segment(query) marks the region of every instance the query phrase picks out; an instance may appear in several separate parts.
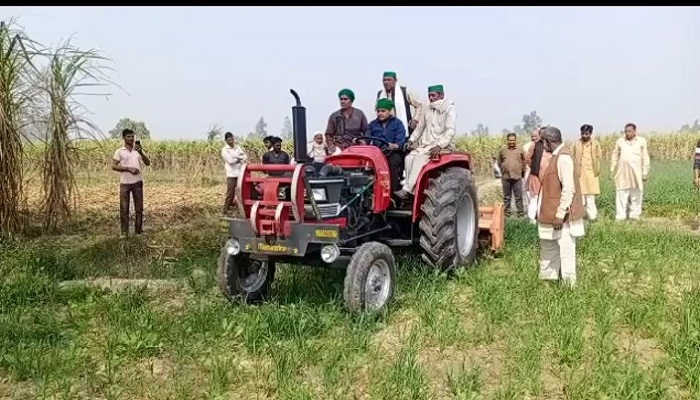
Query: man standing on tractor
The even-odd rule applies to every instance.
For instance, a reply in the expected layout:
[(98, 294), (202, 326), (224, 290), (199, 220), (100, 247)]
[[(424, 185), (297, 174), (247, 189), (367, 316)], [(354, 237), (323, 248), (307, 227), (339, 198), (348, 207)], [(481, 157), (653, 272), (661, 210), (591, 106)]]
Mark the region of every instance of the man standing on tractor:
[(514, 132), (507, 133), (507, 146), (501, 149), (498, 159), (499, 167), (502, 173), (501, 178), (506, 217), (511, 216), (511, 202), (513, 196), (514, 198), (518, 217), (524, 217), (524, 212), (522, 183), (525, 173), (525, 155), (522, 148), (517, 146), (517, 136)]
[[(278, 137), (273, 137), (272, 142), (272, 149), (263, 155), (262, 160), (262, 164), (290, 164), (291, 160), (290, 155), (282, 149), (282, 139)], [(280, 176), (284, 174), (283, 172), (269, 172), (269, 176)]]
[(401, 190), (394, 192), (396, 196), (402, 199), (406, 199), (412, 195), (418, 177), (422, 168), (429, 163), (431, 159), (437, 159), (443, 150), (454, 151), (455, 145), (454, 140), (456, 133), (456, 109), (452, 100), (445, 99), (443, 85), (432, 85), (428, 89), (429, 104), (424, 108), (419, 122), (409, 141), (409, 147), (411, 151), (405, 158), (405, 168), (406, 176)]
[(579, 178), (581, 191), (586, 214), (589, 220), (594, 221), (597, 217), (596, 196), (600, 194), (599, 176), (601, 167), (602, 151), (600, 143), (596, 139), (592, 139), (593, 125), (585, 124), (580, 128), (581, 134), (581, 139), (575, 143), (573, 150), (573, 155), (580, 174)]
[(391, 179), (391, 188), (392, 192), (399, 190), (403, 159), (401, 152), (406, 141), (406, 131), (404, 125), (401, 120), (394, 116), (391, 112), (394, 107), (394, 103), (391, 99), (385, 98), (379, 98), (376, 103), (376, 108), (377, 118), (370, 122), (369, 127), (369, 136), (383, 139), (387, 143), (377, 143), (374, 140), (374, 144), (380, 147), (387, 146), (388, 150), (385, 154), (390, 167)]
[(343, 150), (353, 144), (355, 140), (360, 138), (368, 133), (369, 127), (367, 119), (363, 111), (352, 106), (355, 99), (355, 95), (353, 91), (349, 89), (342, 89), (338, 94), (341, 108), (330, 115), (325, 133), (334, 135), (337, 146)]
[(545, 127), (543, 134), (543, 144), (546, 152), (551, 153), (552, 157), (544, 170), (540, 171), (541, 181), (541, 192), (539, 210), (537, 218), (540, 243), (540, 268), (539, 277), (543, 280), (561, 280), (573, 287), (576, 282), (576, 238), (584, 236), (583, 217), (584, 213), (583, 202), (578, 179), (578, 169), (574, 161), (572, 153), (562, 142), (561, 131), (555, 127)]
[(624, 129), (624, 136), (617, 140), (612, 154), (610, 171), (616, 187), (616, 214), (615, 219), (619, 221), (627, 219), (629, 210), (629, 219), (639, 220), (641, 216), (644, 184), (647, 180), (650, 167), (650, 160), (648, 152), (646, 139), (637, 136), (635, 123), (627, 123)]
[(400, 95), (396, 97), (396, 90), (397, 76), (396, 72), (390, 71), (384, 72), (382, 81), (384, 88), (377, 93), (377, 101), (381, 98), (386, 98), (390, 99), (394, 102), (395, 108), (392, 113), (397, 118), (402, 122), (409, 135), (413, 132), (418, 124), (422, 111), (423, 104), (412, 91), (408, 90), (406, 86), (400, 86)]

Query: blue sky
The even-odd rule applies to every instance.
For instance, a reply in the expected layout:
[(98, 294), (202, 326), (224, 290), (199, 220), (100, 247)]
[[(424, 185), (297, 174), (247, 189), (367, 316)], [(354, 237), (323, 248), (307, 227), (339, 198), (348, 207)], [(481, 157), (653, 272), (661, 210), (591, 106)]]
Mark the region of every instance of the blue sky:
[(252, 131), (260, 116), (264, 116), (269, 134), (279, 134), (294, 101), (288, 90), (295, 87), (307, 109), (308, 133), (324, 129), (329, 114), (338, 108), (337, 91), (347, 86), (356, 92), (355, 105), (373, 118), (373, 104), (384, 69), (397, 71), (400, 84), (407, 85), (427, 102), (427, 85), (443, 83), (448, 97), (457, 102), (459, 132), (470, 132), (479, 122), (488, 126), (492, 134), (520, 123), (521, 115), (535, 109), (545, 123), (560, 127), (567, 137), (573, 137), (582, 123), (591, 123), (597, 133), (620, 131), (626, 122), (636, 122), (641, 132), (673, 130), (700, 117), (700, 7), (209, 7), (0, 7), (1, 19), (14, 16), (27, 33), (44, 44), (55, 44), (71, 35), (80, 47), (101, 49), (111, 60), (116, 72), (110, 77), (128, 93), (115, 88), (110, 97), (85, 98), (94, 122), (106, 133), (122, 116), (145, 121), (155, 138), (189, 139), (202, 138), (214, 122), (239, 135)]

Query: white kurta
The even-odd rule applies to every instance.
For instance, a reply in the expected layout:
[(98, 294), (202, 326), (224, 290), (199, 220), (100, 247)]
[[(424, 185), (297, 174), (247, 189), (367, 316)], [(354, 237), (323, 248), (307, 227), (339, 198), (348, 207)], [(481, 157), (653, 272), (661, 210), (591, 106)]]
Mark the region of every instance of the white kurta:
[[(550, 225), (538, 222), (538, 234), (540, 241), (540, 267), (539, 278), (545, 280), (562, 280), (573, 286), (576, 281), (576, 243), (575, 238), (585, 235), (583, 219), (564, 222), (562, 229), (556, 230)], [(557, 158), (558, 177), (562, 185), (561, 198), (556, 214), (557, 218), (564, 218), (573, 201), (575, 190), (574, 159), (566, 154)], [(557, 155), (563, 146), (562, 143), (552, 154)], [(539, 199), (538, 210), (541, 204), (541, 198)]]
[(613, 174), (616, 188), (616, 220), (622, 220), (627, 219), (629, 210), (629, 218), (634, 219), (639, 219), (642, 212), (642, 206), (644, 183), (648, 175), (650, 168), (650, 160), (648, 152), (646, 139), (638, 136), (636, 136), (629, 141), (623, 136), (617, 140), (611, 158), (611, 174)]
[(453, 100), (441, 99), (423, 106), (423, 110), (418, 125), (412, 135), (411, 140), (416, 147), (405, 158), (405, 163), (406, 177), (403, 183), (402, 190), (412, 193), (421, 169), (430, 161), (430, 150), (437, 145), (443, 149), (455, 150), (454, 140), (456, 133), (456, 111)]

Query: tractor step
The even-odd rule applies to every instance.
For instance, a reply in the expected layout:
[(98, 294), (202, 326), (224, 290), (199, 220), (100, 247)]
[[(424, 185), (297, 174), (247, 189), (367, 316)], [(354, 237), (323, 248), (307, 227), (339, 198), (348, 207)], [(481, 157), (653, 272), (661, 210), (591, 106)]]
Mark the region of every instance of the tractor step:
[(411, 246), (414, 244), (412, 240), (402, 239), (384, 239), (386, 240), (382, 240), (389, 246), (400, 247), (406, 247)]
[(411, 210), (386, 210), (386, 215), (390, 217), (410, 217), (413, 215)]

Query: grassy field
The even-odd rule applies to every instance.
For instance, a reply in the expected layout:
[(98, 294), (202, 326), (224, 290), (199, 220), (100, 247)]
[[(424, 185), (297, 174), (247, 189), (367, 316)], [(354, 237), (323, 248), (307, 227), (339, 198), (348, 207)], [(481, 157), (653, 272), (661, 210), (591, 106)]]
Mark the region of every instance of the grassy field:
[[(606, 177), (599, 203), (602, 220), (587, 227), (587, 235), (579, 243), (579, 285), (573, 292), (537, 280), (538, 247), (535, 227), (518, 219), (507, 223), (506, 246), (501, 258), (487, 259), (451, 280), (426, 270), (410, 255), (399, 258), (400, 270), (396, 299), (386, 314), (372, 318), (347, 315), (342, 308), (342, 273), (283, 267), (273, 287), (274, 300), (261, 306), (232, 305), (222, 298), (214, 284), (215, 261), (227, 232), (216, 216), (225, 190), (218, 175), (177, 170), (146, 172), (146, 235), (125, 242), (118, 239), (117, 175), (98, 170), (81, 173), (77, 221), (64, 236), (3, 243), (0, 261), (0, 398), (121, 399), (444, 399), (700, 399), (700, 295), (697, 270), (700, 238), (696, 232), (700, 195), (691, 185), (690, 161), (653, 161), (641, 222), (612, 223), (614, 195)], [(498, 199), (498, 185), (481, 173), (483, 202)], [(30, 191), (29, 204), (33, 204), (37, 191)]]

